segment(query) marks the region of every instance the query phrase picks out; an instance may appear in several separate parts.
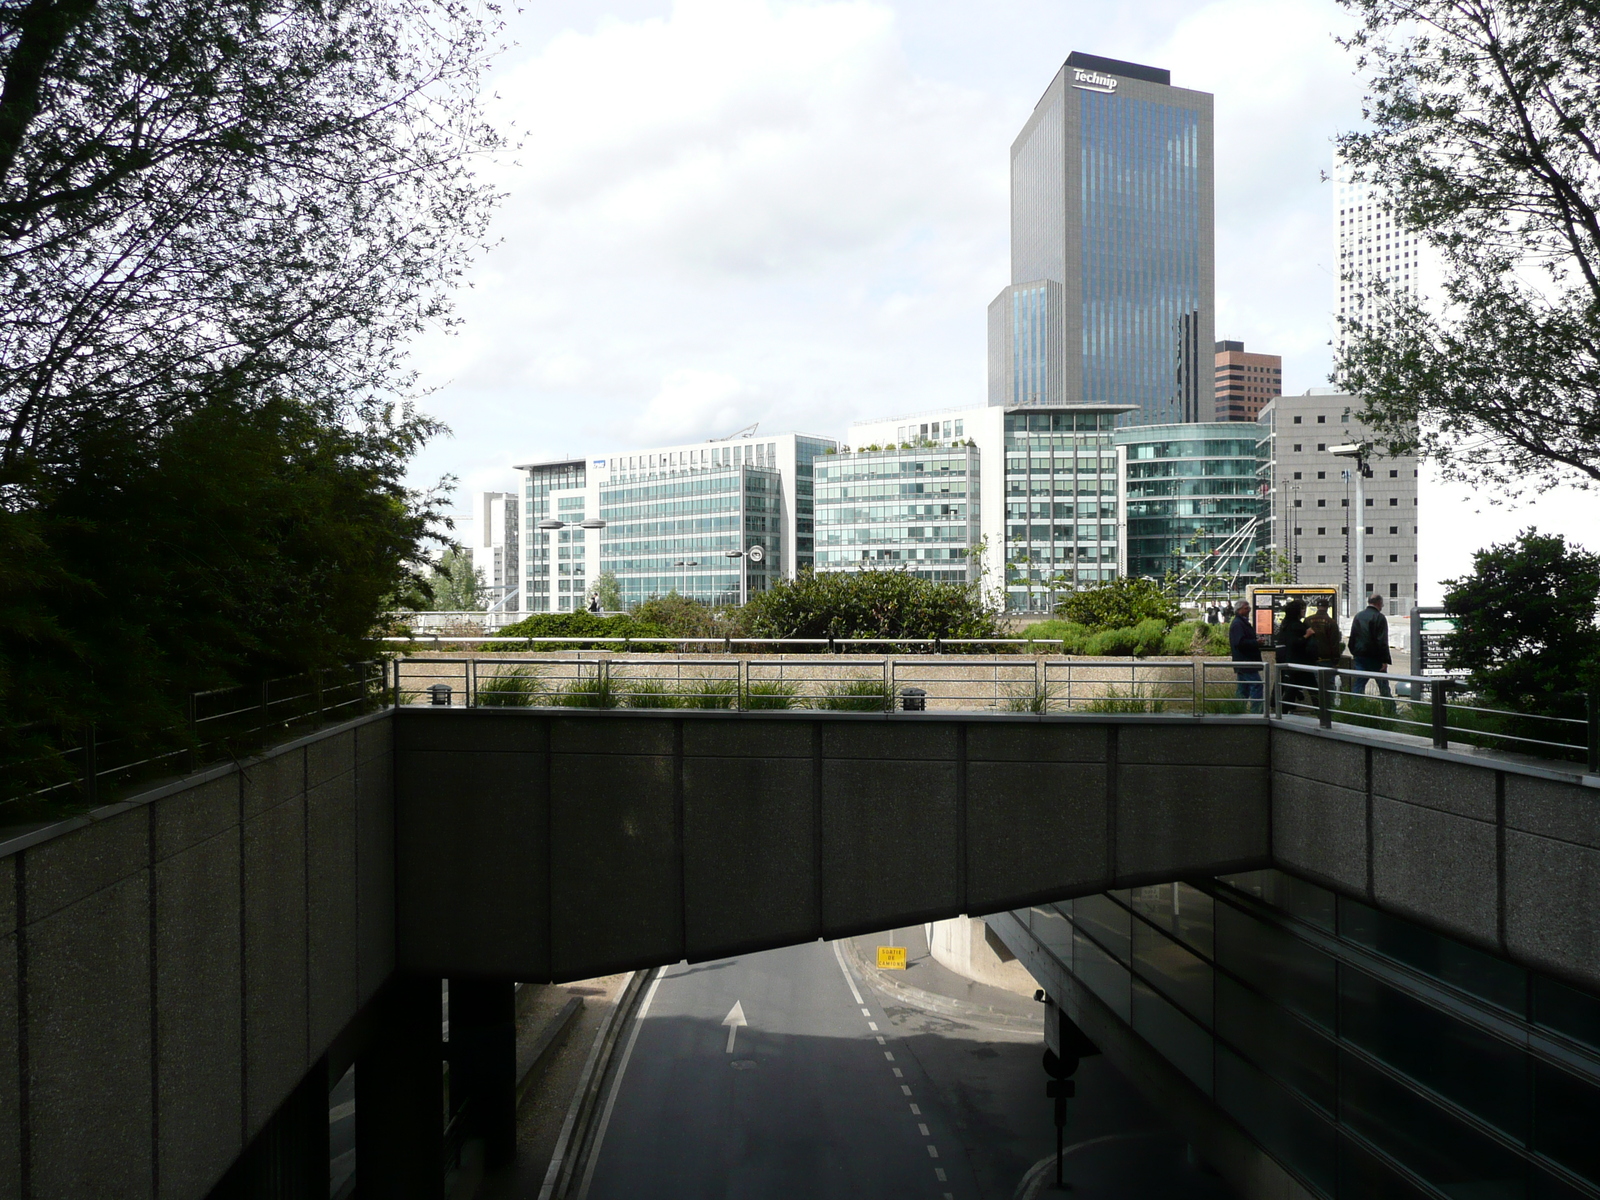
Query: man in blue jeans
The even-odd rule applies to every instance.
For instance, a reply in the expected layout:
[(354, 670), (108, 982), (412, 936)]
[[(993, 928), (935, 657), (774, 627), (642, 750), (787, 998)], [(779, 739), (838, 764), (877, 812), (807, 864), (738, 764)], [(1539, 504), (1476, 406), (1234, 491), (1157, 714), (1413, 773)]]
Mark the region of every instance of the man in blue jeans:
[[(1385, 673), (1392, 662), (1386, 618), (1383, 613), (1383, 598), (1375, 593), (1368, 598), (1367, 607), (1353, 619), (1348, 645), (1354, 669), (1358, 671)], [(1376, 681), (1380, 695), (1392, 705), (1393, 700), (1389, 680), (1379, 677)], [(1351, 679), (1350, 690), (1357, 694), (1365, 694), (1368, 681), (1366, 677), (1356, 676)]]
[[(1250, 620), (1251, 606), (1247, 600), (1239, 600), (1235, 607), (1235, 615), (1229, 630), (1230, 654), (1232, 663), (1263, 663), (1259, 640)], [(1263, 700), (1262, 669), (1259, 665), (1253, 669), (1235, 666), (1238, 697), (1248, 703), (1248, 711), (1255, 713), (1261, 713)]]

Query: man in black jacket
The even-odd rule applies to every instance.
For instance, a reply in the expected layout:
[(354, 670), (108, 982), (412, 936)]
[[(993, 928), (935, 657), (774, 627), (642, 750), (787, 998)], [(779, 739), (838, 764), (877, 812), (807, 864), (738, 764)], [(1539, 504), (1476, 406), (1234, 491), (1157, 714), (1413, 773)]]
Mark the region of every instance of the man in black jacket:
[[(1251, 606), (1247, 600), (1239, 600), (1235, 607), (1235, 615), (1229, 630), (1230, 654), (1232, 663), (1263, 663), (1259, 639), (1250, 620)], [(1248, 711), (1256, 713), (1262, 712), (1262, 668), (1258, 665), (1254, 668), (1235, 666), (1238, 697), (1248, 703)]]
[[(1385, 673), (1392, 662), (1386, 618), (1383, 613), (1383, 597), (1375, 594), (1369, 597), (1366, 608), (1353, 619), (1348, 645), (1354, 669), (1358, 671)], [(1351, 678), (1351, 692), (1365, 694), (1368, 680), (1364, 675)], [(1388, 679), (1378, 678), (1376, 681), (1380, 695), (1392, 703), (1392, 695)]]

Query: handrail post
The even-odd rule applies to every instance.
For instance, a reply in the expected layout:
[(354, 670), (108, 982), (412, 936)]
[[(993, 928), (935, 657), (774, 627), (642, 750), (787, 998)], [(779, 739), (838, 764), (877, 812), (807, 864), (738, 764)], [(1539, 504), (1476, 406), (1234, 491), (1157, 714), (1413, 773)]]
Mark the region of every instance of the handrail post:
[(1446, 700), (1446, 681), (1441, 679), (1430, 682), (1432, 741), (1434, 748), (1444, 749), (1448, 748), (1448, 734)]
[(83, 785), (86, 801), (93, 805), (98, 799), (98, 772), (96, 726), (92, 721), (85, 726), (85, 734), (82, 769)]
[(1263, 677), (1264, 695), (1263, 712), (1266, 719), (1281, 719), (1281, 687), (1277, 678), (1278, 670), (1276, 661), (1263, 663)]
[(1191, 659), (1192, 677), (1191, 697), (1192, 705), (1192, 715), (1197, 718), (1203, 713), (1202, 700), (1205, 681), (1205, 665), (1201, 659)]
[(188, 692), (185, 701), (185, 722), (192, 743), (185, 754), (189, 772), (197, 771), (199, 762), (199, 747), (197, 705), (195, 692)]
[(884, 695), (885, 712), (894, 710), (894, 692), (893, 688), (894, 672), (894, 660), (891, 654), (885, 656), (883, 663), (883, 669), (885, 696)]
[(467, 707), (475, 707), (477, 702), (477, 690), (478, 686), (477, 673), (477, 661), (475, 657), (469, 657), (468, 668)]
[(1332, 724), (1330, 694), (1330, 679), (1333, 669), (1320, 667), (1317, 670), (1317, 698), (1319, 727), (1325, 729), (1331, 729)]
[(1600, 687), (1592, 687), (1587, 694), (1587, 770), (1593, 774), (1600, 774)]

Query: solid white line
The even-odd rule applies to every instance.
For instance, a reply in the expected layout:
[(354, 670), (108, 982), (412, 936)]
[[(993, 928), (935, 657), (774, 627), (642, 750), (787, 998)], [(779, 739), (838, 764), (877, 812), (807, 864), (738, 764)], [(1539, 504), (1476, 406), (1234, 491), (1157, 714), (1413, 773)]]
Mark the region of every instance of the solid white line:
[(870, 1015), (863, 1005), (862, 996), (848, 968), (839, 942), (837, 940), (832, 943), (836, 959), (857, 1005), (862, 1006), (864, 1015)]
[(736, 1034), (738, 1025), (729, 1025), (728, 1030), (728, 1037), (725, 1052), (731, 1054), (734, 1048)]
[(660, 984), (666, 976), (664, 972), (655, 978), (647, 991), (635, 1018), (626, 1043), (591, 1146), (582, 1182), (577, 1194), (577, 1200), (585, 1200), (599, 1156), (617, 1096), (620, 1092), (626, 1070), (644, 1019)]
[(573, 1098), (569, 1103), (552, 1158), (547, 1170), (538, 1200), (551, 1200), (555, 1186), (562, 1172), (566, 1156), (571, 1149), (571, 1142), (579, 1109), (597, 1065), (611, 1023), (615, 1018), (625, 992), (635, 973), (629, 971), (618, 990), (614, 1004), (603, 1017), (585, 1060)]

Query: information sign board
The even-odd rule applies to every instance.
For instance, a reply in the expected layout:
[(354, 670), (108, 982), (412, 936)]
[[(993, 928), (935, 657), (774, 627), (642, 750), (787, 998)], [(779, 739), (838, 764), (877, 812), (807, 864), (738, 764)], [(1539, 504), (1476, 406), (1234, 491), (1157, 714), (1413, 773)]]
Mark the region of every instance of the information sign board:
[(1459, 620), (1441, 607), (1413, 607), (1411, 614), (1411, 655), (1410, 674), (1422, 676), (1445, 676), (1451, 674), (1445, 664), (1444, 638), (1456, 630)]
[(1305, 603), (1305, 617), (1309, 620), (1320, 606), (1326, 606), (1329, 616), (1338, 621), (1338, 590), (1332, 586), (1295, 585), (1291, 584), (1256, 584), (1247, 588), (1247, 598), (1252, 606), (1256, 633), (1264, 649), (1275, 649), (1275, 633), (1284, 616), (1284, 610), (1288, 603), (1297, 599)]
[(877, 968), (906, 970), (906, 951), (905, 947), (879, 946), (877, 950)]

